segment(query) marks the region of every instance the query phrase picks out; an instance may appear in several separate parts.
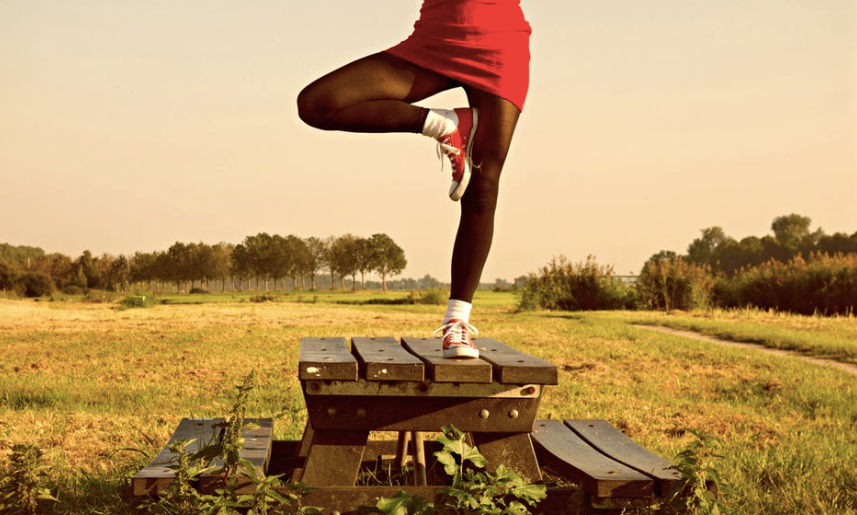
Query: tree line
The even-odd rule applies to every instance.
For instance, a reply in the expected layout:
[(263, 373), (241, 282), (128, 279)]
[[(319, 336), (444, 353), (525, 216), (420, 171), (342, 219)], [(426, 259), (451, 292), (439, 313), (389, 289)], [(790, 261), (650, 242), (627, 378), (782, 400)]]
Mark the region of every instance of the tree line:
[(57, 289), (70, 292), (98, 289), (124, 291), (132, 284), (141, 284), (159, 291), (166, 285), (173, 285), (176, 292), (190, 292), (196, 282), (203, 290), (212, 281), (222, 291), (249, 288), (252, 280), (257, 290), (317, 288), (317, 279), (322, 272), (327, 272), (331, 287), (345, 288), (347, 278), (351, 279), (352, 288), (356, 288), (358, 275), (363, 289), (367, 274), (376, 273), (380, 276), (382, 289), (386, 290), (388, 278), (401, 274), (407, 264), (403, 249), (388, 235), (379, 232), (367, 238), (350, 234), (327, 238), (287, 236), (260, 233), (246, 238), (239, 244), (220, 243), (216, 244), (177, 242), (164, 251), (136, 252), (132, 256), (104, 254), (96, 257), (87, 249), (76, 260), (60, 253), (46, 254), (41, 248), (0, 244), (0, 290), (12, 290), (22, 294), (43, 295)]
[(652, 256), (647, 262), (669, 260), (680, 258), (689, 263), (709, 267), (713, 273), (721, 272), (730, 277), (743, 269), (760, 265), (772, 261), (786, 263), (799, 256), (804, 259), (809, 259), (812, 254), (823, 254), (830, 255), (857, 253), (857, 232), (851, 235), (839, 232), (827, 236), (821, 228), (811, 230), (811, 218), (793, 213), (775, 218), (771, 225), (772, 234), (760, 237), (751, 236), (738, 240), (727, 235), (721, 227), (717, 226), (701, 229), (702, 236), (691, 241), (684, 256), (671, 251), (662, 251)]

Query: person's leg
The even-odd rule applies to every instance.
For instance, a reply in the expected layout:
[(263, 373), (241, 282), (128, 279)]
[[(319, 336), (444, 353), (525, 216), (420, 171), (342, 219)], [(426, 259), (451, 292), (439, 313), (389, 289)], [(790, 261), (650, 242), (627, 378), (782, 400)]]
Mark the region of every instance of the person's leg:
[(382, 52), (357, 60), (318, 79), (303, 89), (298, 97), (298, 109), (300, 118), (309, 125), (324, 130), (339, 130), (353, 132), (421, 132), (428, 110), (411, 104), (458, 85), (452, 80), (391, 55)]
[(470, 303), (479, 284), (483, 268), (488, 256), (493, 237), (494, 219), (498, 196), (500, 175), (509, 149), (520, 112), (511, 102), (490, 94), (469, 88), (467, 93), (470, 105), (478, 110), (480, 120), (473, 146), (473, 170), (470, 184), (461, 200), (461, 215), (452, 256), (450, 298)]
[(476, 334), (475, 328), (469, 324), (469, 316), (473, 297), (478, 286), (493, 238), (494, 218), (498, 197), (500, 176), (520, 113), (514, 105), (506, 100), (474, 89), (467, 89), (470, 105), (478, 110), (479, 122), (472, 148), (473, 171), (469, 186), (461, 199), (461, 215), (452, 256), (452, 280), (450, 298), (442, 326), (437, 332), (443, 331), (443, 356), (449, 358), (475, 358), (479, 356), (478, 348), (471, 341), (470, 334)]

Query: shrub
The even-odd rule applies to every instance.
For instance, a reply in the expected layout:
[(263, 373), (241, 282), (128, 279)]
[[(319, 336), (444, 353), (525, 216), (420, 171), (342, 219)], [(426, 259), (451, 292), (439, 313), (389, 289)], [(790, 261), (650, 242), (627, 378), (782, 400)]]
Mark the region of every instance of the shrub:
[(586, 261), (581, 263), (571, 263), (564, 256), (560, 256), (541, 269), (538, 274), (530, 274), (522, 289), (522, 295), (518, 308), (522, 310), (542, 309), (575, 310), (633, 309), (637, 301), (635, 292), (621, 281), (615, 280), (612, 266), (599, 266), (593, 256), (588, 256)]
[(204, 289), (196, 287), (192, 287), (189, 293), (192, 294), (204, 294), (208, 293), (208, 291)]
[(20, 292), (27, 297), (40, 297), (48, 295), (52, 293), (54, 289), (54, 285), (50, 276), (42, 272), (26, 272), (20, 277), (18, 281)]
[(263, 295), (258, 295), (250, 297), (249, 300), (250, 302), (259, 303), (268, 302), (272, 302), (276, 300), (274, 296), (269, 294), (261, 294)]
[(125, 297), (120, 303), (120, 307), (125, 309), (132, 308), (144, 308), (153, 306), (161, 303), (157, 297), (149, 293), (139, 293)]
[(416, 302), (420, 304), (431, 305), (446, 305), (449, 298), (449, 292), (442, 289), (430, 289), (421, 293)]
[(62, 289), (62, 293), (66, 295), (83, 295), (84, 293), (83, 289), (79, 286), (74, 284), (69, 284)]
[(712, 300), (712, 292), (715, 279), (708, 265), (699, 265), (687, 262), (679, 257), (669, 259), (651, 260), (644, 266), (637, 283), (637, 289), (641, 301), (651, 309), (661, 309), (670, 310), (675, 309), (686, 310), (710, 307)]
[(837, 254), (832, 256), (824, 253), (812, 253), (806, 260), (798, 255), (787, 263), (772, 260), (757, 266), (744, 268), (730, 278), (721, 278), (716, 285), (715, 291), (718, 303), (726, 307), (737, 307), (752, 306), (762, 309), (775, 309), (808, 315), (817, 314), (852, 314), (857, 304), (857, 254)]

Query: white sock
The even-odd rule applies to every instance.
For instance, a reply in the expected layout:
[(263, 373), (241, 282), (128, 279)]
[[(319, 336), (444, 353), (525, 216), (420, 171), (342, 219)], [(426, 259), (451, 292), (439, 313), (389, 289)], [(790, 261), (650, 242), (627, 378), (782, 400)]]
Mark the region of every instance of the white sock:
[(422, 131), (423, 135), (436, 139), (441, 137), (454, 131), (458, 124), (458, 117), (454, 110), (448, 109), (439, 109), (431, 108), (426, 117)]
[(469, 317), (472, 307), (471, 303), (455, 299), (449, 299), (448, 306), (443, 322), (444, 325), (452, 319), (459, 319), (466, 323), (469, 323)]

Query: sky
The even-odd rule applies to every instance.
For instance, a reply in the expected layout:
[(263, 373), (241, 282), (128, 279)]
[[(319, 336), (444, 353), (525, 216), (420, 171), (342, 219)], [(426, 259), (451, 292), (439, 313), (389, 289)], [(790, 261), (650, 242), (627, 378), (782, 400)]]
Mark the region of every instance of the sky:
[[(298, 120), (295, 99), (303, 86), (336, 67), (391, 46), (407, 37), (419, 12), (419, 0), (256, 0), (248, 2), (203, 0), (0, 0), (0, 242), (38, 247), (76, 257), (86, 250), (117, 255), (166, 250), (173, 242), (237, 243), (258, 232), (317, 237), (387, 233), (404, 249), (409, 263), (402, 276), (449, 279), (450, 257), (460, 208), (446, 197), (450, 171), (437, 160), (433, 140), (414, 134), (372, 135), (317, 131)], [(494, 242), (482, 279), (485, 283), (532, 273), (558, 255), (581, 262), (591, 255), (620, 274), (636, 274), (647, 258), (663, 249), (683, 253), (704, 227), (719, 226), (734, 238), (768, 235), (774, 217), (798, 212), (827, 234), (857, 232), (857, 3), (852, 0), (598, 0), (523, 0), (522, 7), (533, 28), (530, 90), (503, 173)], [(467, 101), (459, 89), (422, 101), (426, 107), (457, 107)]]

